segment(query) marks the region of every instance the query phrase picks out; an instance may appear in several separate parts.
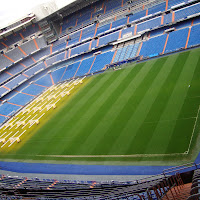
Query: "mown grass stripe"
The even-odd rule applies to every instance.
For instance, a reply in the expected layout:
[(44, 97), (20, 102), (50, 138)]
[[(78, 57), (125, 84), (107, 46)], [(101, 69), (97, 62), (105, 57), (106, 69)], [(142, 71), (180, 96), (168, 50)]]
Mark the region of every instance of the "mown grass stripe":
[[(188, 86), (191, 82), (194, 73), (198, 63), (199, 57), (196, 52), (190, 52), (189, 56), (184, 66), (184, 70), (183, 70), (179, 81), (176, 85), (176, 89), (174, 92), (174, 96), (176, 96), (171, 98), (178, 99), (176, 100), (180, 103), (176, 106), (177, 109), (178, 105), (180, 108), (179, 113), (177, 110), (177, 115), (179, 116), (181, 112), (181, 109), (183, 109), (184, 101), (186, 97), (188, 90), (190, 90), (190, 86), (189, 88)], [(176, 151), (177, 153), (187, 151), (193, 129), (195, 123), (195, 119), (188, 119), (187, 126), (185, 126), (186, 123), (178, 121), (176, 122), (180, 122), (175, 124), (173, 132), (171, 135), (170, 140), (168, 144), (166, 152), (171, 152)], [(195, 115), (192, 117), (196, 117), (198, 111), (197, 107)], [(178, 145), (176, 144), (180, 144), (177, 146), (180, 148), (174, 147)]]
[[(109, 109), (110, 105), (115, 99), (110, 99), (110, 97), (114, 89), (120, 85), (120, 80), (125, 78), (131, 69), (128, 70), (124, 70), (120, 72), (116, 73), (120, 76), (117, 76), (115, 80), (114, 79), (110, 85), (109, 83), (109, 87), (105, 88), (105, 90), (103, 94), (99, 94), (98, 98), (94, 105), (89, 107), (87, 112), (84, 117), (84, 119), (87, 118), (87, 122), (86, 124), (82, 124), (82, 126), (81, 127), (79, 123), (79, 129), (73, 130), (77, 132), (73, 133), (76, 136), (70, 144), (68, 151), (73, 152), (77, 154), (77, 151), (80, 149), (75, 147), (79, 147), (85, 139), (87, 139), (88, 136), (93, 129), (94, 129), (104, 116), (105, 112)], [(89, 149), (89, 147), (86, 148)]]
[[(132, 147), (132, 141), (137, 135), (139, 129), (143, 123), (144, 119), (145, 119), (149, 109), (150, 109), (153, 102), (159, 90), (160, 84), (160, 80), (158, 79), (159, 75), (162, 70), (162, 65), (166, 62), (167, 58), (161, 58), (163, 59), (158, 59), (153, 65), (151, 70), (143, 81), (141, 86), (137, 88), (136, 95), (140, 90), (139, 94), (141, 94), (140, 99), (139, 97), (138, 101), (136, 105), (134, 102), (136, 98), (137, 100), (138, 96), (133, 95), (133, 100), (132, 104), (134, 105), (134, 109), (131, 114), (130, 117), (125, 124), (124, 129), (121, 131), (125, 134), (120, 134), (118, 142), (118, 145), (120, 140), (126, 145), (120, 147), (121, 150), (126, 154), (132, 154), (137, 153), (139, 152), (135, 152), (135, 149), (133, 145)], [(115, 150), (113, 147), (112, 151), (115, 152), (119, 153), (119, 146), (115, 146)]]
[[(140, 125), (137, 130), (134, 129), (136, 132), (134, 137), (130, 137), (132, 138), (132, 142), (129, 143), (129, 148), (127, 148), (127, 153), (133, 153), (133, 151), (144, 153), (152, 137), (153, 137), (156, 126), (165, 107), (166, 106), (164, 106), (167, 101), (168, 95), (170, 95), (170, 93), (166, 94), (165, 90), (166, 82), (170, 79), (168, 79), (171, 73), (173, 73), (174, 65), (176, 61), (178, 56), (177, 55), (173, 55), (173, 57), (168, 57), (166, 61), (163, 64), (159, 73), (154, 80), (151, 86), (142, 101), (140, 105), (140, 110), (138, 107), (138, 115), (143, 118)], [(146, 124), (145, 122), (157, 122), (155, 123), (150, 123)], [(135, 142), (137, 141), (142, 141), (139, 143)], [(144, 118), (145, 116), (145, 112), (146, 114), (146, 118)], [(157, 63), (155, 63), (159, 65), (161, 64)], [(163, 97), (165, 98), (163, 101)], [(159, 106), (160, 104), (161, 102), (161, 106)], [(169, 91), (171, 91), (170, 88)]]
[[(178, 153), (187, 147), (191, 134), (189, 130), (193, 127), (196, 113), (200, 98), (200, 60), (199, 55), (200, 49), (191, 50), (192, 53), (186, 52), (157, 59), (134, 65), (134, 68), (128, 66), (122, 70), (115, 71), (95, 76), (78, 92), (74, 95), (70, 96), (70, 100), (55, 114), (53, 119), (49, 120), (38, 132), (17, 151), (12, 153), (12, 155), (2, 154), (0, 157), (18, 158), (27, 159), (45, 159), (89, 161), (116, 161), (153, 160), (158, 159), (152, 155), (170, 155), (168, 153)], [(55, 157), (45, 157), (45, 155), (79, 155), (81, 158)], [(107, 158), (99, 157), (90, 158), (82, 157), (80, 155), (107, 155)], [(123, 155), (136, 154), (141, 158), (123, 158)], [(168, 160), (173, 157), (168, 156), (161, 156), (159, 159)], [(186, 158), (186, 156), (177, 156), (177, 159), (181, 159)], [(145, 155), (152, 153), (151, 159)], [(44, 155), (41, 158), (36, 155)], [(118, 154), (122, 156), (115, 158)], [(112, 159), (109, 155), (114, 155)], [(190, 83), (191, 87), (187, 88)]]
[[(135, 86), (135, 93), (134, 90), (132, 92), (125, 94), (130, 96), (127, 102), (125, 102), (123, 109), (118, 113), (116, 113), (117, 117), (110, 127), (107, 131), (106, 135), (103, 138), (99, 143), (95, 149), (96, 153), (101, 149), (100, 143), (101, 145), (101, 143), (105, 144), (103, 149), (101, 151), (105, 154), (124, 154), (124, 149), (126, 145), (122, 146), (121, 144), (126, 141), (129, 140), (130, 135), (134, 132), (125, 132), (124, 129), (135, 111), (135, 109), (142, 99), (148, 89), (150, 82), (146, 82), (144, 81), (149, 79), (149, 77), (155, 78), (154, 77), (154, 71), (158, 70), (153, 67), (156, 61), (154, 59), (154, 61), (146, 63), (143, 70), (145, 71), (145, 67), (148, 72), (149, 73), (142, 73)], [(115, 143), (116, 141), (119, 146), (116, 146), (115, 151), (112, 152), (111, 149), (113, 149), (116, 144)]]
[[(43, 148), (40, 152), (40, 154), (44, 154), (46, 150), (44, 149), (50, 150), (54, 153), (62, 154), (63, 151), (70, 146), (72, 142), (72, 138), (75, 137), (75, 132), (80, 129), (81, 129), (81, 124), (84, 120), (86, 113), (90, 112), (89, 111), (88, 107), (89, 108), (93, 109), (93, 104), (98, 100), (99, 94), (102, 94), (103, 92), (107, 87), (107, 85), (111, 84), (120, 74), (118, 73), (113, 73), (109, 74), (105, 74), (107, 75), (101, 79), (101, 82), (93, 87), (89, 94), (84, 97), (87, 97), (83, 100), (80, 99), (78, 103), (72, 108), (71, 112), (65, 112), (67, 113), (62, 112), (63, 120), (62, 118), (60, 122), (55, 122), (56, 126), (54, 127), (56, 127), (60, 126), (61, 131), (59, 133), (60, 137), (64, 138), (63, 139), (62, 141), (58, 140), (56, 140), (57, 134), (48, 141), (56, 146), (60, 147), (54, 150), (53, 150), (49, 148)], [(63, 129), (63, 127), (67, 127), (67, 129)], [(68, 104), (69, 108), (72, 105)], [(60, 130), (55, 130), (55, 132), (59, 131)]]
[[(107, 132), (115, 118), (117, 117), (116, 113), (121, 112), (119, 111), (123, 109), (125, 102), (129, 100), (128, 99), (130, 95), (132, 90), (134, 90), (135, 84), (135, 82), (138, 82), (138, 77), (142, 75), (140, 74), (146, 75), (144, 74), (148, 73), (149, 68), (147, 68), (145, 73), (145, 71), (143, 65), (144, 63), (140, 65), (138, 65), (131, 70), (127, 75), (127, 76), (120, 80), (119, 86), (114, 90), (110, 96), (110, 99), (107, 99), (111, 102), (105, 102), (105, 105), (103, 109), (99, 110), (99, 112), (104, 112), (104, 117), (102, 118), (91, 132), (87, 138), (84, 143), (81, 144), (80, 152), (83, 154), (91, 153), (92, 155), (96, 146), (99, 142), (104, 136)], [(85, 146), (89, 147), (86, 150)], [(110, 100), (113, 99), (113, 101)]]
[[(154, 123), (148, 126), (148, 130), (146, 127), (147, 132), (152, 134), (151, 138), (149, 138), (149, 140), (148, 144), (146, 144), (145, 152), (152, 153), (157, 152), (157, 151), (161, 152), (165, 151), (161, 142), (159, 142), (156, 146), (154, 142), (159, 140), (162, 141), (167, 139), (168, 133), (166, 127), (168, 125), (170, 129), (172, 123), (175, 123), (172, 118), (165, 119), (161, 119), (162, 116), (165, 111), (166, 105), (168, 102), (170, 98), (175, 87), (177, 81), (180, 75), (183, 68), (182, 66), (187, 59), (187, 58), (189, 54), (187, 53), (186, 53), (182, 55), (174, 55), (176, 59), (171, 62), (172, 57), (169, 57), (171, 63), (167, 64), (170, 65), (171, 71), (169, 75), (164, 82), (160, 92), (155, 101), (151, 111), (149, 114), (148, 118), (146, 120), (148, 123), (151, 119)], [(159, 122), (161, 127), (164, 127), (157, 133), (156, 129)], [(143, 130), (140, 131), (143, 133)]]
[[(166, 105), (162, 115), (160, 118), (160, 122), (158, 122), (154, 135), (152, 138), (151, 142), (150, 142), (146, 151), (150, 152), (154, 152), (159, 151), (162, 153), (167, 153), (167, 147), (174, 130), (174, 128), (177, 122), (180, 123), (175, 119), (178, 119), (179, 114), (188, 90), (188, 85), (193, 75), (194, 69), (196, 68), (192, 67), (190, 71), (189, 69), (189, 73), (187, 68), (190, 67), (191, 58), (192, 58), (190, 53), (189, 52), (185, 52), (185, 53), (180, 54), (175, 65), (175, 69), (171, 74), (172, 78), (174, 75), (174, 79), (170, 83), (175, 85), (174, 86), (171, 90), (172, 90), (170, 97)], [(181, 148), (183, 144), (179, 143), (180, 144), (175, 146), (174, 150), (169, 152), (178, 153), (184, 153), (184, 150)], [(170, 121), (165, 123), (161, 122), (164, 120), (172, 120), (170, 123)], [(155, 142), (159, 142), (157, 141), (162, 141), (156, 146), (155, 147)], [(195, 119), (187, 119), (187, 121), (192, 121)], [(192, 117), (194, 116), (189, 116)], [(160, 144), (163, 143), (162, 145)]]
[[(86, 103), (82, 102), (83, 104), (76, 114), (74, 114), (72, 118), (69, 114), (70, 113), (64, 114), (63, 112), (63, 115), (65, 115), (71, 120), (67, 120), (63, 121), (63, 126), (66, 127), (65, 131), (62, 127), (62, 132), (59, 133), (60, 137), (63, 137), (62, 141), (58, 140), (56, 140), (56, 136), (50, 140), (50, 144), (55, 144), (55, 146), (59, 146), (59, 148), (54, 149), (48, 148), (49, 154), (55, 153), (56, 154), (64, 154), (67, 148), (72, 149), (70, 148), (71, 144), (73, 147), (73, 138), (76, 138), (76, 135), (79, 129), (80, 130), (84, 126), (86, 118), (91, 116), (91, 111), (95, 108), (94, 104), (97, 102), (99, 98), (99, 94), (103, 94), (106, 89), (108, 88), (107, 85), (109, 85), (121, 74), (119, 73), (109, 73), (104, 75), (106, 76), (102, 78), (104, 79), (104, 80), (100, 88), (97, 84), (95, 88), (95, 89), (91, 96), (87, 96), (87, 100)], [(40, 150), (40, 154), (44, 154), (44, 152)], [(43, 150), (45, 151), (45, 147)], [(70, 106), (70, 105), (71, 104), (67, 105)]]
[[(36, 155), (39, 152), (43, 149), (48, 149), (51, 147), (48, 147), (48, 143), (52, 144), (54, 143), (56, 147), (55, 143), (60, 141), (60, 138), (62, 138), (63, 127), (67, 121), (68, 120), (69, 120), (80, 111), (81, 108), (84, 108), (84, 102), (85, 104), (88, 100), (88, 96), (91, 97), (96, 93), (99, 88), (101, 88), (104, 83), (110, 79), (111, 74), (107, 75), (109, 76), (98, 76), (87, 84), (84, 88), (67, 103), (60, 112), (58, 112), (52, 120), (46, 125), (45, 125), (26, 143), (24, 148), (26, 148), (28, 152), (35, 152)], [(35, 144), (41, 144), (39, 143), (44, 143), (43, 145), (39, 145), (39, 147)], [(59, 137), (58, 138), (57, 133), (59, 133)], [(53, 143), (51, 142), (54, 141)], [(20, 149), (19, 152), (21, 151)]]

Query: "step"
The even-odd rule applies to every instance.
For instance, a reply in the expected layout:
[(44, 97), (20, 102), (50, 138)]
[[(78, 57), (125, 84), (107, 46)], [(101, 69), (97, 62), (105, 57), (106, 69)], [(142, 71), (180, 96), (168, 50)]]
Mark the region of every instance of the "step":
[[(192, 183), (187, 183), (189, 184), (186, 184), (182, 186), (177, 188), (177, 185), (176, 187), (171, 189), (171, 193), (169, 190), (167, 193), (168, 194), (161, 199), (165, 200), (174, 200), (172, 199), (179, 200), (187, 200), (187, 199), (190, 195), (190, 194)], [(172, 195), (173, 192), (173, 196)], [(172, 197), (174, 196), (174, 198)], [(166, 198), (168, 197), (168, 199)], [(179, 191), (181, 192), (178, 192)]]

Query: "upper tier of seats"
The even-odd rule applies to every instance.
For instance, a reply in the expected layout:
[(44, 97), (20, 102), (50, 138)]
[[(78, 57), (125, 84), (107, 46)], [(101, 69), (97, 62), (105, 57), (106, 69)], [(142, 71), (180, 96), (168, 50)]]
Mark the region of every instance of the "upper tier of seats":
[(0, 70), (7, 68), (15, 63), (20, 61), (24, 59), (24, 58), (45, 47), (46, 47), (46, 42), (44, 37), (41, 37), (28, 41), (21, 45), (9, 51), (4, 54), (0, 55)]
[(33, 24), (31, 25), (30, 25), (21, 30), (18, 31), (5, 37), (2, 39), (0, 39), (0, 50), (4, 49), (5, 48), (9, 48), (9, 46), (13, 45), (20, 42), (20, 41), (24, 41), (26, 38), (36, 34), (39, 30), (39, 28), (38, 24)]

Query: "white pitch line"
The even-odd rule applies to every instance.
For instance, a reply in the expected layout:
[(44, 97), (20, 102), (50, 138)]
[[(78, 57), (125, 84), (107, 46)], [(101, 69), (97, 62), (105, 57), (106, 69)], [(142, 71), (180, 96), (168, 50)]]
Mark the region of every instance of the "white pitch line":
[(124, 155), (35, 155), (40, 157), (41, 156), (54, 157), (71, 158), (111, 158), (128, 157), (132, 158), (143, 157), (159, 157), (170, 156), (185, 155), (185, 153), (174, 153), (170, 154), (140, 154)]
[(190, 140), (189, 147), (188, 145), (188, 150), (185, 152), (188, 154), (190, 150), (191, 145), (194, 134), (194, 133), (196, 126), (197, 121), (199, 114), (200, 108), (200, 104), (199, 106), (196, 118), (193, 129), (192, 134)]

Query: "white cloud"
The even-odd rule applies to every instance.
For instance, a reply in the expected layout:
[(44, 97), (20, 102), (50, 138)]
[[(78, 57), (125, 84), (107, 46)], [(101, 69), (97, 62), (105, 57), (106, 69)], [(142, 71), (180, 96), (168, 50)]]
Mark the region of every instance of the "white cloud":
[(38, 5), (47, 2), (51, 0), (5, 0), (1, 2), (0, 11), (0, 27), (4, 27), (8, 25), (10, 23), (15, 21), (21, 17), (25, 16), (25, 15), (30, 13), (32, 9), (33, 8)]

